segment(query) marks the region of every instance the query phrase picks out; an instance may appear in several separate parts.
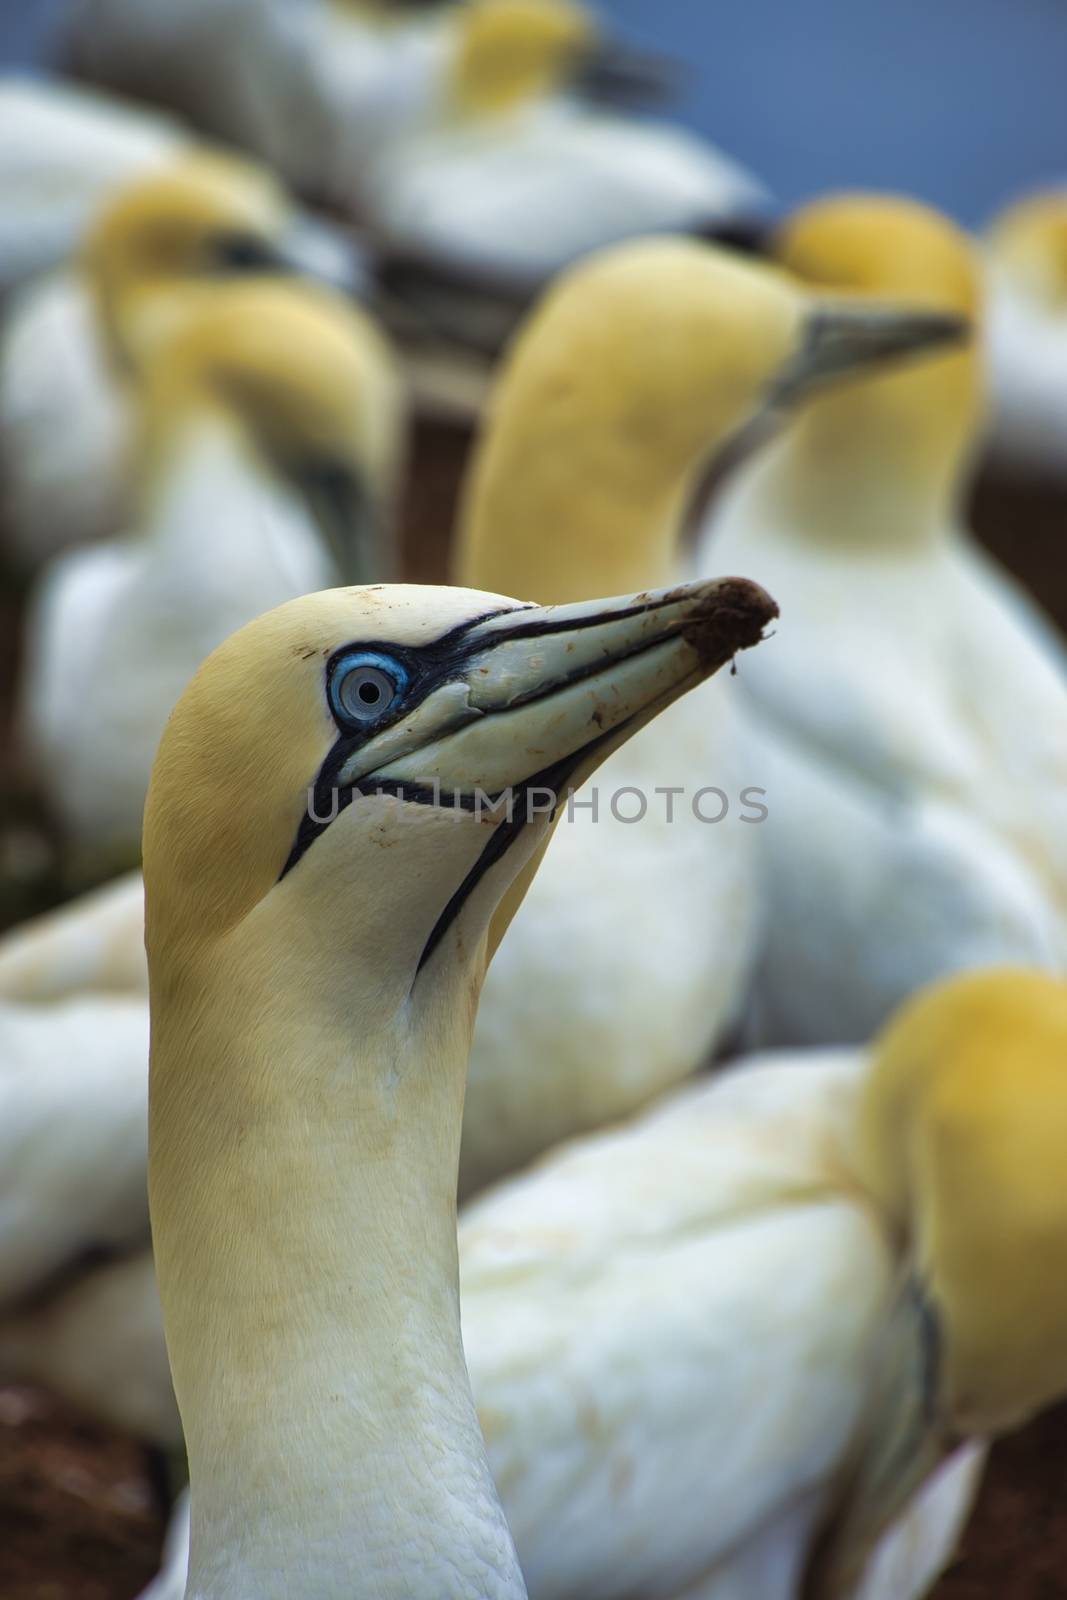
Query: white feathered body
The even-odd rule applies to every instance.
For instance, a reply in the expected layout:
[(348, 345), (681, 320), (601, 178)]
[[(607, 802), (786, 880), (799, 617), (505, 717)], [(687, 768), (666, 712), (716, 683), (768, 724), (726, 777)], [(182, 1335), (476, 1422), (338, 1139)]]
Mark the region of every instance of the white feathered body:
[(541, 1600), (599, 1596), (700, 1596), (705, 1600), (791, 1600), (814, 1534), (833, 1504), (836, 1481), (863, 1410), (872, 1353), (895, 1289), (895, 1262), (883, 1225), (861, 1196), (849, 1166), (849, 1127), (864, 1056), (827, 1052), (809, 1057), (776, 1057), (682, 1091), (640, 1120), (557, 1151), (531, 1172), (497, 1188), (462, 1214), (460, 1248), (464, 1343), (490, 1460), (531, 1594)]
[(147, 1237), (146, 1157), (148, 1010), (144, 997), (84, 996), (46, 1005), (0, 1004), (0, 1308), (30, 1294), (86, 1251), (123, 1246)]
[(510, 117), (481, 122), (429, 123), (377, 148), (367, 164), (364, 208), (379, 236), (414, 253), (533, 280), (547, 277), (572, 260), (615, 241), (645, 233), (686, 230), (755, 208), (765, 197), (761, 187), (740, 166), (682, 129), (600, 113), (568, 99), (552, 99), (523, 108)]
[[(461, 1192), (469, 1193), (526, 1162), (560, 1139), (625, 1116), (700, 1067), (736, 1016), (753, 960), (759, 914), (755, 883), (761, 827), (743, 820), (735, 722), (738, 686), (725, 676), (693, 692), (657, 718), (603, 765), (587, 792), (579, 792), (572, 813), (565, 806), (550, 847), (487, 973), (475, 1029), (464, 1119)], [(730, 810), (721, 822), (701, 821), (692, 809), (695, 794), (712, 785), (726, 794)], [(697, 802), (705, 818), (718, 816), (722, 801), (708, 794)], [(660, 790), (668, 785), (685, 791), (669, 800)], [(587, 806), (596, 793), (596, 818)]]
[(144, 893), (141, 872), (133, 872), (16, 927), (0, 937), (0, 999), (28, 1002), (54, 1001), (80, 994), (147, 995), (148, 984), (144, 940)]
[(35, 768), (73, 846), (104, 859), (136, 850), (147, 783), (160, 734), (173, 705), (203, 658), (237, 627), (286, 600), (332, 583), (334, 570), (302, 501), (259, 467), (225, 423), (204, 420), (186, 441), (153, 509), (150, 525), (128, 540), (62, 555), (46, 570), (30, 610), (21, 725)]
[(752, 1038), (763, 1045), (868, 1039), (894, 1008), (919, 986), (949, 972), (1005, 962), (1063, 969), (1067, 955), (1067, 671), (1050, 627), (966, 537), (948, 526), (929, 538), (903, 536), (895, 549), (864, 548), (862, 528), (847, 544), (819, 543), (776, 515), (761, 488), (773, 452), (729, 494), (710, 528), (706, 551), (719, 567), (753, 571), (775, 596), (783, 611), (776, 638), (745, 663), (746, 779), (767, 789), (768, 820), (761, 826), (767, 930), (750, 1020)]
[(43, 80), (13, 77), (0, 81), (0, 294), (23, 279), (54, 267), (71, 256), (101, 200), (117, 186), (167, 163), (187, 142), (179, 127), (165, 116), (121, 104), (84, 90)]
[(13, 298), (0, 333), (0, 466), (2, 470), (3, 524), (15, 564), (29, 571), (60, 549), (115, 534), (121, 526), (126, 506), (130, 412), (127, 397), (102, 348), (94, 309), (85, 282), (74, 269), (52, 273), (22, 288)]
[(996, 457), (1013, 472), (1061, 484), (1067, 479), (1067, 303), (1054, 304), (1031, 294), (1011, 275), (994, 267), (990, 271), (987, 322), (987, 345), (993, 406), (990, 446)]
[(141, 1248), (60, 1283), (54, 1292), (0, 1319), (0, 1379), (43, 1385), (113, 1427), (132, 1434), (163, 1450), (176, 1450), (183, 1447), (183, 1436), (166, 1357), (162, 1318), (151, 1250)]

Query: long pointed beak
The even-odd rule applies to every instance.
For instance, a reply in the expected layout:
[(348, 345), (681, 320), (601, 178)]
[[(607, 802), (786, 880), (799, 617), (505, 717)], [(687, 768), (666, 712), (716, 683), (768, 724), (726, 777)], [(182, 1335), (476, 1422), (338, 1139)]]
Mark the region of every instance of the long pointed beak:
[[(746, 647), (756, 644), (778, 609), (765, 591), (745, 579), (730, 578), (604, 601), (564, 606), (509, 608), (462, 630), (452, 659), (444, 661), (441, 687), (425, 696), (413, 716), (357, 750), (339, 773), (340, 783), (467, 811), (493, 826), (479, 857), (438, 918), (419, 960), (420, 973), (482, 878), (537, 817), (543, 839), (567, 790), (577, 788), (612, 751), (663, 709)], [(516, 878), (507, 910), (499, 908), (494, 945), (526, 889)]]
[(789, 404), (818, 387), (852, 373), (859, 373), (905, 358), (964, 343), (972, 333), (972, 326), (965, 317), (948, 312), (843, 301), (819, 303), (809, 318), (801, 346), (773, 386), (772, 404)]
[(442, 686), (426, 695), (410, 716), (356, 749), (337, 775), (339, 782), (366, 789), (390, 788), (416, 799), (431, 791), (456, 803), (477, 793), (494, 797), (532, 782), (556, 788), (582, 781), (607, 754), (666, 705), (763, 637), (763, 629), (777, 614), (777, 606), (759, 586), (744, 579), (728, 578), (610, 600), (564, 606), (532, 607), (492, 615), (464, 631), (455, 660), (445, 665)]

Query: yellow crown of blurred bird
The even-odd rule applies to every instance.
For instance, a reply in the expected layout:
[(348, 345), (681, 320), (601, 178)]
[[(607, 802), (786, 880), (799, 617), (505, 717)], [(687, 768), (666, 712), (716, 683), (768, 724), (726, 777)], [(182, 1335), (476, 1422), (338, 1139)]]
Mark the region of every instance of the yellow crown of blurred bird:
[[(959, 507), (982, 413), (982, 360), (973, 347), (818, 399), (734, 478), (709, 521), (701, 549), (704, 562), (750, 567), (772, 586), (787, 619), (776, 645), (745, 674), (747, 774), (769, 791), (761, 841), (768, 854), (768, 938), (756, 982), (749, 1029), (754, 1042), (790, 1044), (864, 1040), (918, 985), (952, 971), (1013, 960), (1059, 970), (1067, 959), (1067, 759), (1045, 732), (1067, 715), (1067, 654), (1047, 619), (969, 539)], [(853, 304), (896, 296), (972, 316), (981, 298), (975, 249), (955, 226), (918, 203), (874, 196), (846, 196), (813, 204), (786, 226), (777, 252), (783, 265), (826, 293), (832, 285)]]
[(81, 248), (80, 259), (113, 360), (120, 366), (134, 364), (158, 344), (161, 330), (168, 331), (167, 299), (177, 289), (175, 316), (188, 316), (190, 284), (255, 271), (275, 274), (287, 269), (282, 242), (292, 222), (289, 203), (279, 183), (266, 171), (234, 157), (194, 152), (168, 169), (119, 190), (90, 227)]

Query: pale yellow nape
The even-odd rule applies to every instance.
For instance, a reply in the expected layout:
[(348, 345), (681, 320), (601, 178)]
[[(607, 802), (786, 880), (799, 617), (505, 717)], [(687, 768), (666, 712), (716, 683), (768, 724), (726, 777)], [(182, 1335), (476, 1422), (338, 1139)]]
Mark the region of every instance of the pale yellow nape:
[(618, 246), (587, 259), (561, 276), (528, 320), (504, 360), (470, 469), (460, 515), (453, 580), (553, 604), (669, 583), (676, 575), (682, 520), (702, 468), (718, 446), (753, 415), (798, 341), (807, 304), (775, 270), (741, 262), (699, 242), (665, 237)]
[(596, 37), (597, 27), (592, 15), (572, 0), (468, 0), (454, 10), (458, 39), (452, 67), (451, 92), (456, 109), (468, 115), (501, 114), (527, 104), (558, 89)]
[(960, 1432), (982, 1434), (1014, 1425), (1067, 1391), (1067, 1200), (1063, 1163), (1067, 1142), (1067, 983), (1052, 976), (1005, 968), (952, 979), (920, 995), (879, 1040), (860, 1110), (861, 1162), (876, 1197), (909, 1241), (919, 1277), (941, 1323), (947, 1415)]
[(265, 171), (236, 157), (198, 153), (178, 159), (172, 166), (127, 185), (103, 209), (86, 236), (79, 258), (116, 365), (132, 365), (170, 324), (168, 293), (175, 286), (216, 274), (225, 267), (213, 254), (222, 239), (246, 235), (267, 244), (279, 235), (287, 222), (288, 206), (282, 187)]
[[(151, 953), (159, 926), (167, 928), (167, 974), (175, 974), (245, 917), (276, 883), (307, 802), (307, 794), (337, 734), (322, 689), (325, 655), (330, 655), (329, 620), (344, 623), (346, 590), (335, 590), (292, 602), (232, 635), (195, 675), (163, 734), (145, 806), (143, 865), (146, 891), (146, 945)], [(279, 656), (291, 658), (292, 672), (278, 673), (274, 665)], [(254, 692), (257, 681), (269, 686), (270, 693)]]
[[(789, 480), (799, 495), (830, 486), (839, 495), (854, 483), (859, 501), (869, 496), (871, 482), (894, 486), (913, 501), (935, 510), (955, 505), (984, 417), (984, 379), (980, 343), (977, 339), (950, 352), (882, 375), (862, 376), (808, 402), (790, 429), (790, 441), (797, 470)], [(792, 274), (817, 290), (955, 312), (978, 322), (982, 311), (981, 272), (976, 247), (952, 221), (914, 200), (871, 194), (844, 195), (823, 199), (801, 209), (787, 222), (776, 242), (774, 256)], [(816, 514), (807, 521), (832, 533), (836, 518)], [(925, 519), (913, 515), (911, 524), (920, 532)], [(896, 525), (902, 533), (910, 520), (902, 515)]]
[(169, 453), (182, 446), (182, 420), (212, 412), (236, 420), (258, 449), (283, 469), (311, 462), (345, 464), (387, 502), (397, 476), (402, 436), (403, 389), (398, 367), (386, 340), (370, 317), (337, 293), (299, 280), (260, 278), (216, 285), (205, 299), (192, 292), (194, 303), (172, 337), (164, 341), (147, 365), (140, 393), (137, 458), (140, 480), (148, 496), (161, 482)]
[(989, 231), (989, 242), (998, 261), (1003, 264), (1026, 292), (1053, 312), (1067, 312), (1067, 188), (1036, 193), (1017, 203), (997, 217)]

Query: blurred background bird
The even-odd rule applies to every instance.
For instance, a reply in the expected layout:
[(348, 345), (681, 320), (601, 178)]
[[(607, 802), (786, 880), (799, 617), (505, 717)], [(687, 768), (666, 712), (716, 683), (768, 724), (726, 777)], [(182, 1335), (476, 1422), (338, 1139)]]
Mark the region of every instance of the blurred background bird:
[(226, 137), (277, 167), (297, 189), (360, 220), (375, 240), (433, 261), (496, 273), (528, 286), (594, 246), (653, 229), (706, 228), (746, 217), (765, 198), (761, 186), (734, 163), (681, 129), (636, 120), (609, 105), (665, 87), (661, 65), (621, 46), (592, 13), (570, 0), (482, 0), (409, 8), (345, 0), (306, 0), (290, 8), (257, 0), (213, 0), (181, 8), (123, 0), (82, 0), (70, 24), (66, 45), (71, 66), (93, 80), (171, 106), (217, 136)]
[(3, 472), (4, 524), (14, 562), (30, 570), (58, 547), (116, 533), (129, 504), (126, 491), (132, 472), (132, 382), (146, 358), (163, 337), (192, 315), (215, 284), (237, 277), (280, 275), (308, 266), (306, 236), (314, 230), (292, 210), (281, 187), (265, 171), (228, 156), (195, 151), (109, 193), (92, 218), (72, 266), (30, 283), (8, 304), (0, 336), (0, 468)]
[[(20, 718), (27, 759), (59, 821), (74, 876), (92, 879), (138, 859), (141, 811), (152, 759), (169, 710), (202, 659), (236, 627), (287, 598), (344, 581), (380, 580), (391, 568), (388, 522), (404, 427), (399, 382), (386, 344), (370, 320), (322, 290), (265, 284), (200, 295), (144, 372), (136, 424), (134, 526), (123, 540), (60, 556), (44, 575), (30, 605)], [(72, 724), (68, 696), (77, 682), (80, 714)]]
[[(675, 0), (650, 13), (626, 0), (441, 0), (50, 0), (0, 22), (0, 184), (0, 731), (0, 1427), (1, 1591), (14, 1600), (130, 1600), (156, 1569), (182, 1457), (145, 1226), (146, 977), (141, 874), (109, 875), (136, 860), (145, 772), (170, 705), (206, 648), (276, 598), (342, 579), (452, 578), (543, 602), (738, 570), (767, 584), (783, 613), (759, 648), (636, 738), (601, 773), (599, 810), (565, 813), (490, 970), (475, 1038), (463, 1147), (461, 1234), (466, 1348), (495, 1472), (533, 1594), (818, 1599), (1042, 1600), (1058, 1581), (1059, 1323), (1044, 1247), (1060, 1248), (1055, 1173), (1064, 950), (1065, 451), (1063, 22), (1045, 7), (850, 7), (845, 0), (702, 14)], [(976, 325), (971, 345), (786, 407), (798, 372), (770, 373), (758, 307), (864, 307), (872, 296)], [(731, 811), (713, 828), (661, 793), (721, 787)], [(180, 1505), (155, 1600), (180, 1600), (186, 1535)], [(681, 233), (770, 252), (771, 268), (741, 268)], [(912, 998), (930, 978), (994, 961), (1053, 969), (954, 979)], [(622, 823), (610, 799), (631, 788), (647, 799), (640, 822)], [(758, 825), (739, 823), (739, 795), (764, 790)], [(736, 1050), (788, 1045), (731, 1069)]]
[(1064, 376), (1067, 366), (1067, 183), (1062, 189), (1039, 193), (1020, 201), (993, 219), (985, 238), (989, 275), (989, 351), (993, 404), (992, 450), (1014, 476), (1032, 474), (1061, 483), (1067, 478), (1067, 393)]
[[(471, 1059), (460, 1192), (523, 1164), (558, 1139), (625, 1114), (707, 1061), (739, 1017), (762, 928), (758, 860), (762, 837), (739, 754), (735, 686), (721, 680), (691, 695), (608, 760), (592, 800), (567, 812), (496, 957), (482, 996)], [(615, 247), (566, 274), (531, 317), (504, 363), (464, 496), (455, 569), (457, 581), (558, 603), (671, 582), (683, 569), (684, 510), (702, 469), (730, 436), (759, 414), (780, 376), (792, 374), (794, 401), (831, 377), (810, 333), (833, 309), (798, 295), (778, 276), (698, 243), (674, 239)], [(871, 330), (861, 312), (836, 326), (836, 375), (912, 351), (962, 334), (936, 318)], [(640, 827), (633, 827), (633, 800), (634, 795), (643, 805)], [(740, 560), (717, 570), (742, 572)], [(669, 787), (681, 802), (663, 803)]]
[[(707, 529), (700, 554), (706, 567), (747, 567), (762, 574), (780, 601), (785, 619), (779, 649), (746, 676), (748, 759), (773, 800), (764, 830), (767, 935), (749, 1012), (749, 1029), (759, 1043), (782, 1044), (860, 1041), (920, 984), (945, 973), (1012, 959), (1061, 971), (1067, 963), (1067, 751), (1048, 731), (1067, 722), (1067, 657), (1049, 624), (971, 541), (958, 510), (983, 414), (981, 359), (978, 347), (820, 399), (731, 481)], [(873, 293), (981, 318), (979, 272), (973, 249), (953, 225), (913, 203), (870, 196), (820, 201), (793, 217), (780, 236), (776, 257), (805, 280), (856, 298)]]

